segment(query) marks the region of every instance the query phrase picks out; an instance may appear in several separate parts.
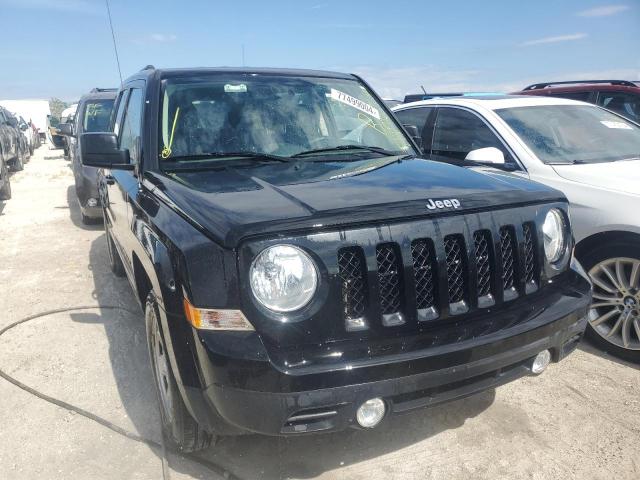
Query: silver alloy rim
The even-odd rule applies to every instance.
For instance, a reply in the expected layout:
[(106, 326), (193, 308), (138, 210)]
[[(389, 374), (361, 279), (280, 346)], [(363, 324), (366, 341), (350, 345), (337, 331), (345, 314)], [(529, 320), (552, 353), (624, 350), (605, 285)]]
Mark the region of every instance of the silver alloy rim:
[(588, 318), (590, 324), (597, 333), (609, 342), (621, 348), (629, 350), (640, 351), (640, 259), (620, 257), (605, 260), (597, 264), (588, 272), (594, 286), (593, 299)]
[(170, 382), (171, 381), (168, 360), (161, 338), (159, 328), (157, 323), (157, 319), (154, 319), (153, 335), (151, 348), (154, 361), (154, 366), (159, 396), (163, 413), (168, 423), (172, 421), (173, 403), (173, 399)]

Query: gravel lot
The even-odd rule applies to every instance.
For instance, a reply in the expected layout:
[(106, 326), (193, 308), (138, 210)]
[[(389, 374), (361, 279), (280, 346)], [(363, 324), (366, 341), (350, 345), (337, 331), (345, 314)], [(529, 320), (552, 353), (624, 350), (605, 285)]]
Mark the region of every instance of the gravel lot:
[[(252, 436), (225, 439), (200, 456), (243, 479), (273, 478), (384, 479), (640, 479), (640, 369), (583, 346), (562, 363), (553, 365), (540, 377), (524, 379), (464, 400), (386, 420), (377, 430), (286, 439)], [(47, 145), (40, 148), (23, 171), (12, 176), (13, 199), (0, 206), (0, 277), (4, 286), (0, 300), (0, 327), (46, 310), (80, 306), (107, 306), (120, 308), (92, 308), (45, 316), (11, 329), (0, 338), (0, 368), (20, 381), (52, 397), (80, 407), (130, 433), (160, 443), (155, 398), (152, 388), (141, 314), (126, 280), (114, 278), (107, 268), (105, 238), (101, 227), (82, 226), (73, 188), (73, 175), (60, 150), (49, 150)], [(128, 438), (92, 420), (45, 401), (0, 378), (0, 479), (155, 479), (164, 478), (223, 478), (193, 460), (170, 454), (165, 462), (160, 447)]]

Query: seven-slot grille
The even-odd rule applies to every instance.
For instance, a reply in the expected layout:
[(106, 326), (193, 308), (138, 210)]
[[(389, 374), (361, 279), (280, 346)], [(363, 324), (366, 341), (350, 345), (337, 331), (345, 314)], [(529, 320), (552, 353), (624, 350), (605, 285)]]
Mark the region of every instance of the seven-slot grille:
[[(399, 244), (392, 242), (378, 244), (375, 248), (375, 272), (368, 272), (363, 248), (357, 246), (340, 249), (338, 253), (338, 277), (340, 282), (344, 316), (348, 330), (364, 329), (376, 323), (386, 326), (402, 325), (406, 318), (415, 318), (418, 322), (436, 319), (440, 316), (439, 309), (448, 307), (448, 315), (462, 314), (473, 308), (484, 308), (494, 305), (496, 297), (508, 301), (536, 289), (540, 270), (538, 259), (535, 224), (528, 222), (518, 226), (508, 225), (499, 228), (496, 239), (490, 230), (476, 230), (469, 241), (461, 234), (447, 235), (438, 247), (431, 238), (421, 238), (411, 241), (409, 252), (404, 251)], [(366, 278), (370, 278), (377, 283), (372, 292), (368, 287)], [(518, 247), (518, 237), (521, 233), (521, 251)], [(372, 318), (364, 319), (368, 315), (377, 315), (380, 319)], [(439, 284), (446, 279), (446, 284), (442, 289)]]

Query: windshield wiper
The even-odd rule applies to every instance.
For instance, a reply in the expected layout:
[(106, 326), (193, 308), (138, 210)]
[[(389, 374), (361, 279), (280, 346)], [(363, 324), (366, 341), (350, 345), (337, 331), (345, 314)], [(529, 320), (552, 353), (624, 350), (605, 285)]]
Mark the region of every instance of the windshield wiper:
[(309, 150), (300, 152), (291, 156), (291, 158), (297, 158), (306, 156), (311, 155), (334, 152), (344, 151), (351, 150), (361, 150), (365, 151), (378, 153), (387, 156), (395, 156), (399, 153), (390, 151), (380, 147), (348, 144), (346, 145), (342, 145), (331, 147), (316, 149)]
[(184, 162), (214, 159), (239, 158), (248, 159), (269, 160), (281, 162), (287, 162), (291, 161), (288, 157), (284, 157), (267, 153), (254, 152), (250, 151), (239, 151), (237, 152), (214, 152), (198, 154), (173, 156), (163, 160), (163, 161)]

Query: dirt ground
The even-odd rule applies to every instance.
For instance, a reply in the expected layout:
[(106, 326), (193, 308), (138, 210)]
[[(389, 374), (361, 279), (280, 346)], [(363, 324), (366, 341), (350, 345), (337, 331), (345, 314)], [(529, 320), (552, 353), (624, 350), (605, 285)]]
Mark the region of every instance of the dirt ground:
[(89, 308), (44, 316), (13, 328), (0, 337), (0, 369), (31, 388), (96, 415), (93, 420), (41, 399), (0, 377), (0, 479), (161, 479), (215, 478), (267, 479), (288, 478), (351, 479), (604, 479), (640, 479), (640, 369), (583, 346), (560, 364), (552, 365), (542, 376), (525, 378), (493, 391), (445, 405), (391, 418), (373, 431), (356, 431), (286, 439), (255, 436), (221, 439), (218, 444), (198, 457), (219, 467), (214, 471), (191, 459), (168, 453), (165, 461), (159, 434), (156, 401), (152, 387), (141, 314), (126, 280), (111, 276), (107, 266), (105, 239), (101, 226), (83, 227), (74, 194), (72, 173), (60, 150), (52, 150), (41, 146), (24, 170), (12, 176), (13, 199), (0, 205), (0, 327), (43, 311), (80, 306)]

